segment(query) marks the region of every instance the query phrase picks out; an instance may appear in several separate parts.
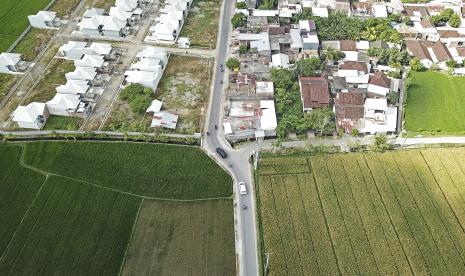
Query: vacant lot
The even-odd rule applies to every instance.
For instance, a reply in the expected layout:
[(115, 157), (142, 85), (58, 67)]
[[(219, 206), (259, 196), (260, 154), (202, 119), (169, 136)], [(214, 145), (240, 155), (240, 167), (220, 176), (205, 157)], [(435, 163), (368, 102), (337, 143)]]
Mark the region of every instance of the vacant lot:
[[(148, 200), (144, 200), (136, 227), (121, 275), (235, 275), (234, 232), (234, 220), (232, 210), (232, 200), (222, 200), (191, 202), (168, 202)], [(199, 251), (199, 244), (203, 245)]]
[(264, 158), (259, 168), (259, 197), (262, 234), (264, 239), (262, 252), (272, 252), (270, 260), (270, 275), (376, 275), (429, 275), (462, 274), (465, 269), (465, 148), (432, 149), (379, 153), (291, 157), (276, 157)]
[(194, 0), (183, 28), (180, 36), (187, 36), (191, 41), (191, 46), (210, 47), (213, 49), (216, 47), (221, 1), (219, 0)]
[(437, 72), (427, 72), (412, 72), (411, 76), (413, 81), (408, 91), (407, 103), (405, 117), (405, 129), (415, 132), (420, 132), (424, 131), (429, 132), (465, 132), (465, 77), (453, 77)]
[[(10, 146), (0, 144), (0, 216), (0, 275), (74, 275), (78, 274), (95, 275), (118, 275), (126, 259), (127, 273), (160, 272), (171, 275), (176, 271), (183, 275), (235, 275), (234, 236), (232, 202), (230, 198), (206, 200), (196, 202), (170, 201), (147, 199), (151, 194), (132, 195), (128, 193), (140, 181), (146, 185), (144, 174), (152, 174), (152, 181), (146, 191), (161, 189), (154, 187), (165, 183), (156, 180), (169, 172), (173, 175), (170, 182), (163, 186), (169, 193), (174, 189), (167, 184), (174, 186), (178, 191), (184, 189), (174, 178), (181, 175), (180, 170), (184, 170), (185, 175), (191, 175), (190, 184), (196, 187), (200, 196), (211, 197), (218, 195), (207, 187), (212, 181), (206, 178), (201, 180), (195, 177), (193, 171), (216, 171), (230, 195), (230, 179), (222, 178), (220, 168), (213, 163), (209, 168), (190, 166), (176, 167), (175, 163), (170, 164), (173, 171), (165, 171), (161, 161), (144, 169), (136, 168), (142, 160), (162, 159), (168, 164), (172, 160), (169, 156), (175, 152), (163, 147), (157, 152), (158, 145), (123, 143), (53, 143), (49, 142)], [(205, 163), (198, 157), (203, 153), (195, 147), (177, 147), (184, 152), (183, 158), (192, 163)], [(44, 165), (41, 169), (24, 164), (23, 160), (38, 162)], [(73, 159), (72, 166), (81, 168), (73, 171), (69, 165)], [(194, 155), (188, 153), (193, 149), (198, 150)], [(113, 182), (126, 185), (118, 188)], [(132, 253), (125, 252), (129, 247)], [(143, 233), (155, 233), (148, 236)]]
[[(207, 102), (210, 91), (210, 86), (211, 80), (209, 72), (209, 66), (213, 64), (213, 60), (176, 55), (171, 55), (159, 85), (152, 99), (157, 99), (163, 102), (162, 110), (167, 110), (179, 115), (179, 118), (176, 130), (160, 129), (161, 132), (168, 133), (177, 132), (175, 133), (191, 134), (199, 132)], [(151, 118), (144, 114), (138, 114), (132, 111), (128, 103), (118, 98), (115, 105), (112, 109), (111, 114), (104, 126), (104, 130), (150, 132), (154, 130), (150, 128)]]

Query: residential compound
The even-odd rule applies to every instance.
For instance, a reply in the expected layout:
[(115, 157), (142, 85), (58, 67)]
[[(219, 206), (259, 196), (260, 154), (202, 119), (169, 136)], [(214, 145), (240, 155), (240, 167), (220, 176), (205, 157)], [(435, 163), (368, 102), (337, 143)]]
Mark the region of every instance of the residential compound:
[[(271, 70), (282, 68), (293, 70), (299, 61), (310, 58), (319, 58), (323, 64), (312, 76), (301, 75), (295, 80), (298, 84), (303, 113), (308, 113), (320, 108), (330, 107), (334, 113), (336, 130), (339, 132), (369, 134), (398, 132), (401, 126), (402, 114), (398, 114), (399, 103), (398, 99), (403, 88), (403, 79), (408, 69), (408, 59), (417, 58), (425, 68), (435, 67), (441, 70), (449, 69), (452, 60), (461, 65), (465, 57), (465, 27), (462, 14), (463, 6), (462, 2), (437, 0), (419, 4), (409, 4), (396, 0), (388, 2), (336, 0), (327, 0), (303, 1), (280, 1), (274, 9), (260, 9), (260, 2), (246, 1), (247, 9), (242, 3), (240, 9), (236, 9), (236, 14), (244, 14), (247, 20), (232, 32), (232, 53), (240, 62), (240, 67), (231, 73), (229, 105), (226, 109), (225, 124), (226, 133), (239, 139), (245, 131), (252, 135), (252, 130), (260, 131), (259, 123), (262, 108), (259, 103), (263, 96), (259, 93), (262, 83), (271, 83)], [(369, 34), (379, 27), (371, 27), (359, 32), (357, 40), (345, 39), (337, 40), (321, 39), (332, 36), (325, 33), (322, 38), (319, 28), (333, 13), (377, 25), (389, 29), (389, 34), (385, 37)], [(401, 62), (391, 62), (380, 53), (395, 53), (403, 57)], [(463, 68), (455, 68), (454, 73), (459, 74), (464, 72)], [(331, 27), (334, 33), (338, 33), (337, 25)], [(399, 36), (398, 42), (391, 39), (392, 35)], [(272, 100), (272, 92), (266, 96)], [(340, 57), (332, 58), (336, 52)], [(324, 32), (330, 32), (326, 26)]]

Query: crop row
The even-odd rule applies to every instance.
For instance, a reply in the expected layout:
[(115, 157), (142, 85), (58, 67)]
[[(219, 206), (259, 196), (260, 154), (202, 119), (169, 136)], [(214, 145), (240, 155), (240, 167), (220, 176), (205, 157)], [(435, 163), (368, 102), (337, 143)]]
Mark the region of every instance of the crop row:
[(96, 188), (86, 184), (59, 177), (50, 177), (35, 201), (30, 212), (18, 229), (16, 234), (0, 265), (0, 269), (4, 274), (25, 272), (46, 275), (61, 274), (77, 272), (87, 274), (117, 274), (125, 251), (140, 202), (137, 198)]
[(279, 166), (268, 166), (260, 167), (259, 171), (260, 175), (270, 175), (289, 174), (293, 174), (310, 173), (310, 169), (309, 169), (308, 165), (283, 165)]
[(72, 177), (115, 189), (140, 195), (162, 198), (187, 199), (194, 199), (224, 197), (229, 197), (232, 193), (231, 177), (210, 158), (197, 147), (154, 144), (124, 143), (77, 142), (73, 143), (59, 142), (48, 143), (44, 142), (27, 143), (25, 154), (25, 162), (32, 166), (61, 175)]
[(307, 159), (304, 157), (296, 157), (282, 156), (280, 157), (267, 157), (260, 159), (259, 163), (260, 167), (267, 166), (292, 165), (307, 165)]

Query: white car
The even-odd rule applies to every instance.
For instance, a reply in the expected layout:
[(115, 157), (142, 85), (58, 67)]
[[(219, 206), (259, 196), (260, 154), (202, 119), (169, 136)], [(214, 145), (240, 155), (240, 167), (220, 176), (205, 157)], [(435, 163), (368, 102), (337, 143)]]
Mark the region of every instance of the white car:
[(247, 193), (247, 191), (246, 186), (244, 182), (239, 182), (239, 190), (241, 195), (246, 195)]

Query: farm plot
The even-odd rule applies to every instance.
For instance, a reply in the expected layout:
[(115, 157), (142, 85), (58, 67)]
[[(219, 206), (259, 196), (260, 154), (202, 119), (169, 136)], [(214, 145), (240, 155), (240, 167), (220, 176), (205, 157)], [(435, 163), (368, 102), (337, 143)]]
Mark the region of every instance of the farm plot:
[(47, 4), (52, 0), (7, 0), (2, 2), (2, 7), (0, 10), (0, 52), (5, 51), (19, 36), (27, 27), (29, 23), (27, 17), (29, 15), (33, 14), (47, 6)]
[[(465, 268), (465, 162), (465, 148), (449, 148), (361, 154), (306, 156), (264, 158), (260, 163), (258, 178), (258, 197), (260, 221), (264, 252), (272, 252), (270, 260), (270, 275), (298, 274), (303, 275), (332, 275), (336, 274), (351, 275), (372, 275), (376, 274), (391, 275), (460, 274)], [(302, 166), (307, 162), (308, 171), (294, 168)]]
[(122, 271), (122, 275), (235, 275), (234, 242), (234, 220), (232, 211), (232, 200), (218, 200), (194, 202), (168, 202), (148, 200), (144, 200), (128, 253)]
[[(108, 187), (136, 194), (161, 198), (190, 199), (229, 197), (232, 193), (230, 176), (197, 147), (164, 145), (122, 143), (72, 143), (60, 142), (52, 143), (40, 142), (27, 144), (25, 151), (25, 162), (32, 166), (55, 173), (84, 180)], [(137, 175), (137, 182), (133, 179)]]
[[(127, 187), (132, 187), (144, 175), (129, 165), (134, 160), (136, 167), (141, 160), (149, 160), (155, 156), (169, 156), (170, 149), (153, 150), (161, 145), (125, 143), (49, 143), (55, 154), (47, 157), (44, 150), (31, 150), (35, 144), (41, 149), (46, 149), (45, 143), (29, 143), (25, 145), (0, 145), (0, 255), (0, 275), (119, 275), (125, 261), (125, 274), (157, 273), (170, 274), (177, 272), (182, 275), (235, 275), (234, 233), (232, 199), (226, 198), (185, 202), (181, 200), (171, 201), (148, 199), (150, 194), (133, 195), (123, 190), (109, 188), (116, 179), (102, 178), (98, 174), (112, 174), (128, 166), (131, 170), (131, 178), (122, 179)], [(65, 167), (58, 166), (64, 156), (74, 161), (74, 166), (82, 162), (95, 167), (82, 168), (81, 174), (74, 177), (60, 175)], [(152, 177), (161, 176), (163, 168), (161, 160), (156, 167), (143, 169), (153, 173)], [(27, 158), (45, 164), (44, 170), (25, 164)], [(85, 171), (94, 171), (95, 181), (85, 179)], [(190, 163), (202, 162), (200, 149)], [(191, 147), (177, 147), (185, 153), (184, 158), (188, 158)], [(199, 179), (190, 179), (191, 183), (201, 190)], [(216, 196), (210, 189), (202, 195), (211, 197)], [(182, 168), (173, 168), (188, 175), (193, 173)], [(123, 159), (123, 163), (107, 163), (112, 159)], [(215, 164), (205, 170), (221, 169)], [(82, 145), (66, 150), (66, 145)], [(101, 155), (103, 159), (92, 159), (97, 155)], [(151, 182), (152, 187), (163, 183)], [(173, 182), (176, 188), (180, 190), (179, 183)], [(93, 156), (84, 154), (90, 150)], [(230, 179), (224, 183), (230, 187)], [(168, 157), (164, 162), (172, 162)], [(124, 177), (124, 173), (114, 177)], [(122, 146), (122, 151), (115, 151)], [(49, 167), (54, 164), (59, 168)], [(197, 166), (196, 171), (202, 170)]]

